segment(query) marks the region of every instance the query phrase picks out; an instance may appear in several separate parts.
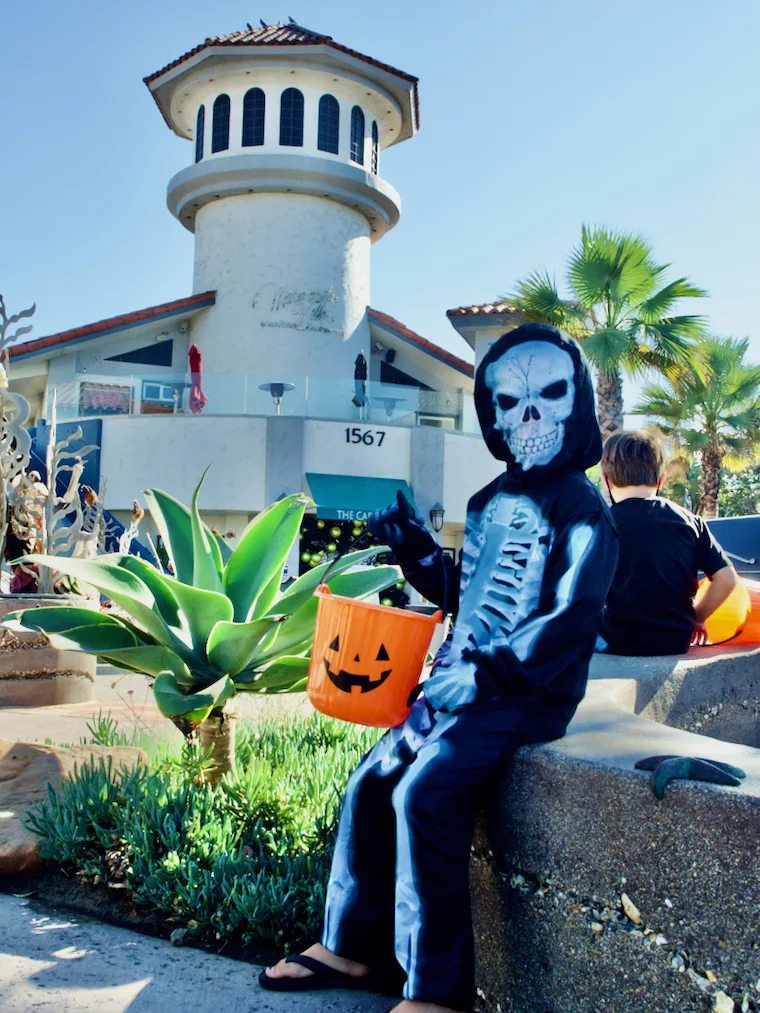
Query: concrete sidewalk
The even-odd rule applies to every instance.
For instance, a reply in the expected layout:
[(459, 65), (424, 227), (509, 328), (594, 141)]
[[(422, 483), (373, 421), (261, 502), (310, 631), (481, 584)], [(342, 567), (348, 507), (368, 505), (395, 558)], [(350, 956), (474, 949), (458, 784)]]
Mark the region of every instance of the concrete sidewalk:
[[(87, 725), (100, 713), (111, 717), (128, 736), (135, 730), (151, 739), (181, 743), (182, 736), (172, 723), (161, 715), (156, 707), (150, 682), (145, 676), (128, 673), (98, 664), (93, 701), (42, 707), (0, 708), (0, 737), (30, 742), (44, 742), (48, 739), (55, 745), (77, 744), (81, 739), (90, 740)], [(270, 696), (254, 694), (240, 694), (237, 698), (238, 714), (243, 721), (284, 713), (311, 713), (311, 708), (305, 693)]]
[(329, 991), (279, 995), (261, 990), (257, 985), (258, 967), (195, 950), (173, 948), (168, 942), (43, 907), (34, 901), (0, 894), (0, 1010), (4, 1013), (226, 1013), (382, 1013), (396, 1005), (392, 999), (364, 994)]

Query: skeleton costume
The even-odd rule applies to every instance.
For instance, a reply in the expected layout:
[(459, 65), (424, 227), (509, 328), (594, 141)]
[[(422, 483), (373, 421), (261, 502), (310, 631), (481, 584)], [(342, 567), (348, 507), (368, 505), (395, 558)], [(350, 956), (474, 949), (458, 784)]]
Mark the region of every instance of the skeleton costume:
[[(361, 763), (348, 783), (327, 897), (322, 945), (343, 957), (376, 966), (397, 960), (406, 975), (405, 997), (466, 1011), (474, 1004), (473, 947), (468, 887), (468, 866), (474, 821), (483, 787), (499, 774), (519, 746), (561, 737), (582, 696), (605, 597), (617, 560), (616, 538), (608, 510), (583, 471), (601, 460), (601, 445), (589, 370), (577, 344), (553, 327), (529, 323), (503, 336), (491, 349), (476, 372), (475, 401), (484, 438), (494, 457), (507, 463), (507, 471), (472, 498), (468, 507), (457, 616), (451, 637), (438, 654), (432, 675), (405, 725), (390, 730)], [(457, 612), (456, 571), (408, 503), (377, 515), (373, 528), (389, 538), (409, 581), (436, 604)]]

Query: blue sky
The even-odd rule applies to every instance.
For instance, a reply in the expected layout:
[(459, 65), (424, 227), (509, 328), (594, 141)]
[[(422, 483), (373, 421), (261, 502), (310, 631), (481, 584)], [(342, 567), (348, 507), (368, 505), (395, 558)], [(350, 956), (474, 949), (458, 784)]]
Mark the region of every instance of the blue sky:
[(246, 21), (296, 21), (420, 77), (421, 129), (417, 137), (386, 152), (381, 170), (404, 200), (401, 223), (373, 249), (372, 304), (433, 340), (461, 353), (465, 347), (445, 319), (447, 307), (489, 300), (511, 290), (517, 278), (542, 265), (559, 274), (584, 221), (642, 232), (653, 244), (657, 257), (711, 292), (702, 305), (718, 334), (752, 335), (754, 356), (760, 360), (760, 329), (756, 326), (760, 223), (756, 193), (760, 178), (760, 84), (756, 54), (760, 17), (758, 0), (639, 0), (546, 0), (460, 3), (388, 0), (370, 5), (340, 0), (243, 3), (238, 0), (133, 0), (128, 4), (7, 0), (0, 12), (0, 102), (3, 130), (0, 290), (13, 310), (37, 300), (34, 337), (191, 294), (193, 238), (171, 217), (164, 204), (167, 179), (192, 160), (192, 148), (168, 130), (141, 79), (206, 38), (244, 27)]

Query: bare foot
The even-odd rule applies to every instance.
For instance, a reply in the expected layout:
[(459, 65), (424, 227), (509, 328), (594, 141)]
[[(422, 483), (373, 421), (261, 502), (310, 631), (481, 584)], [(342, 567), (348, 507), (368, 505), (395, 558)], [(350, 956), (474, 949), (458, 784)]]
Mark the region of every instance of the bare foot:
[(410, 1000), (405, 1000), (392, 1010), (391, 1013), (462, 1013), (458, 1011), (432, 1003)]
[[(320, 944), (316, 944), (303, 951), (303, 955), (315, 958), (335, 970), (354, 978), (362, 978), (369, 974), (370, 970), (368, 966), (342, 958), (330, 952)], [(298, 964), (281, 960), (278, 964), (266, 969), (266, 976), (273, 979), (284, 978), (301, 978), (311, 976), (313, 972)], [(428, 1013), (421, 1010), (417, 1013)]]

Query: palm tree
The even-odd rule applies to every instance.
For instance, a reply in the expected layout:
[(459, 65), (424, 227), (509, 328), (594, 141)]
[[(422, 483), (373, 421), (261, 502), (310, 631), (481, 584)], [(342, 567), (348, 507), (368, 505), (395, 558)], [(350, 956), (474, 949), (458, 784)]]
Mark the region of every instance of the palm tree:
[(687, 359), (695, 339), (703, 332), (704, 319), (695, 315), (673, 315), (679, 300), (686, 297), (703, 297), (707, 294), (683, 277), (663, 285), (663, 276), (670, 265), (657, 263), (653, 258), (650, 245), (640, 236), (583, 225), (580, 243), (571, 251), (567, 271), (567, 280), (571, 295), (567, 300), (560, 296), (554, 279), (545, 271), (539, 271), (518, 282), (514, 294), (504, 297), (514, 305), (525, 319), (553, 324), (562, 328), (584, 343), (584, 350), (597, 371), (597, 397), (600, 425), (604, 440), (623, 425), (623, 374), (637, 375), (652, 368), (667, 376)]
[(744, 362), (750, 339), (704, 337), (697, 343), (692, 362), (673, 374), (667, 385), (649, 383), (643, 388), (641, 400), (633, 412), (655, 419), (666, 434), (671, 435), (683, 446), (701, 457), (699, 512), (707, 518), (716, 518), (722, 468), (740, 472), (760, 459), (760, 405), (756, 402), (760, 391), (760, 367)]

